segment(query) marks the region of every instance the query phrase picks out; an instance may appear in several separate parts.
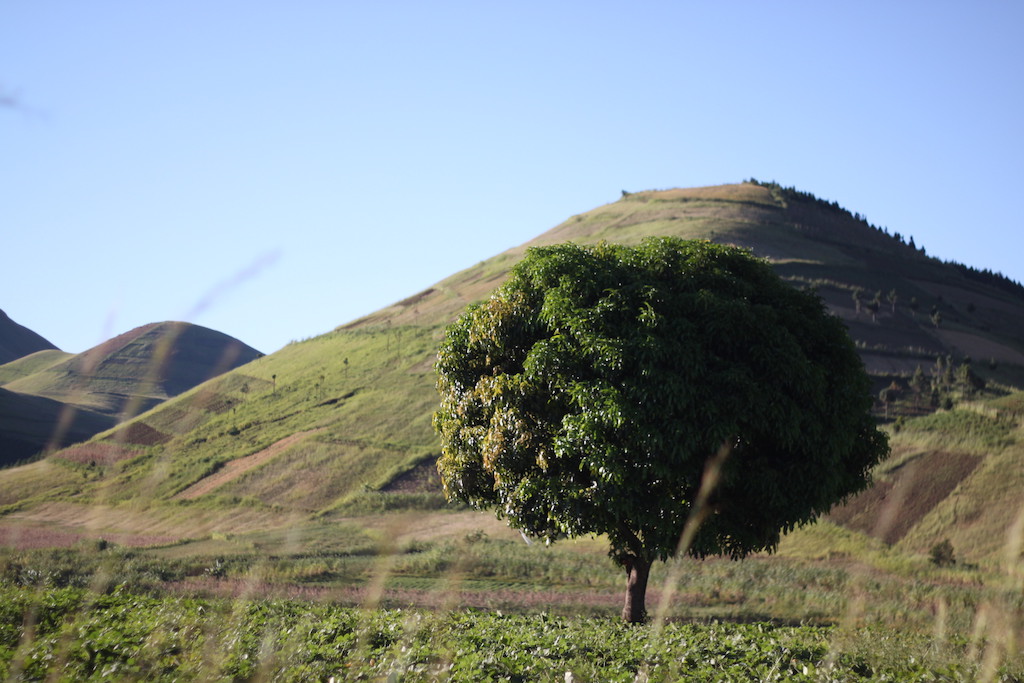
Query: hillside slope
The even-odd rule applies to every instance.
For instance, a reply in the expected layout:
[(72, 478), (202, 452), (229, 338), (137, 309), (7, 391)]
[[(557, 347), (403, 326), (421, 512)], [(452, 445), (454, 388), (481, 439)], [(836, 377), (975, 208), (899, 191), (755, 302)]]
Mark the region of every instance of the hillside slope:
[(50, 349), (56, 349), (57, 347), (35, 332), (13, 321), (4, 311), (0, 310), (0, 364), (6, 363), (39, 351)]
[(106, 341), (84, 352), (51, 364), (41, 363), (37, 370), (4, 383), (5, 388), (88, 407), (101, 413), (118, 414), (130, 407), (133, 415), (225, 371), (259, 357), (258, 351), (225, 334), (189, 323), (164, 322), (144, 325)]
[(63, 361), (70, 359), (75, 355), (56, 349), (41, 350), (0, 365), (0, 387), (14, 381), (34, 374)]
[(117, 421), (112, 417), (43, 397), (16, 393), (0, 387), (0, 468), (35, 455), (42, 449), (54, 450), (87, 439), (98, 432), (112, 427)]
[(703, 188), (642, 192), (626, 195), (619, 201), (574, 217), (525, 244), (457, 274), (427, 290), (348, 325), (347, 329), (376, 324), (437, 324), (451, 319), (469, 302), (480, 299), (501, 282), (509, 267), (530, 247), (565, 241), (635, 243), (650, 235), (668, 235), (691, 239), (706, 239), (748, 248), (774, 265), (779, 274), (797, 286), (814, 286), (835, 314), (843, 318), (862, 350), (869, 370), (880, 375), (908, 372), (940, 355), (971, 356), (977, 360), (1004, 362), (1014, 366), (1004, 376), (1016, 386), (1024, 387), (1024, 378), (1016, 373), (1024, 364), (1024, 287), (998, 276), (927, 257), (923, 250), (868, 224), (864, 219), (837, 206), (793, 190), (750, 183)]
[[(413, 296), (319, 337), (293, 344), (193, 388), (87, 443), (54, 454), (49, 461), (79, 474), (71, 488), (62, 487), (59, 501), (35, 486), (32, 499), (19, 501), (9, 520), (73, 520), (88, 508), (97, 524), (116, 531), (124, 523), (119, 506), (132, 505), (132, 524), (146, 523), (183, 538), (197, 538), (213, 529), (227, 534), (250, 528), (257, 511), (263, 528), (403, 507), (426, 509), (443, 505), (433, 467), (439, 445), (429, 423), (436, 404), (432, 363), (444, 327), (464, 306), (487, 296), (529, 246), (567, 241), (636, 243), (648, 235), (669, 235), (741, 245), (766, 258), (795, 286), (816, 288), (834, 313), (845, 320), (879, 388), (896, 386), (897, 406), (879, 405), (879, 416), (898, 406), (908, 415), (930, 413), (929, 399), (910, 387), (910, 377), (920, 365), (926, 375), (968, 366), (965, 356), (972, 355), (971, 373), (992, 397), (1024, 386), (1024, 289), (992, 273), (941, 262), (840, 207), (776, 185), (747, 183), (706, 188), (641, 192), (571, 218), (528, 243), (470, 267)], [(940, 401), (967, 401), (976, 388), (938, 382)], [(32, 472), (11, 470), (0, 475), (29, 479)], [(196, 525), (199, 510), (218, 521)], [(1009, 446), (1004, 456), (1018, 462), (1023, 456)], [(899, 538), (911, 538), (922, 514)], [(979, 546), (973, 552), (980, 558), (993, 549)], [(940, 510), (947, 490), (930, 509)], [(846, 522), (858, 528), (852, 512)]]
[(222, 333), (186, 323), (167, 322), (142, 326), (77, 355), (68, 354), (56, 349), (39, 350), (0, 366), (0, 467), (44, 451), (81, 441), (200, 383), (260, 356), (258, 351)]

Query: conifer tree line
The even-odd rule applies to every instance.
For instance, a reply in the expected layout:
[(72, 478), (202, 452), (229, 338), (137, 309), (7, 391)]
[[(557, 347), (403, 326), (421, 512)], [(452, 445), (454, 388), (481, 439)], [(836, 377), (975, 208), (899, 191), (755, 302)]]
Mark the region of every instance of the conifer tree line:
[[(744, 182), (766, 188), (783, 207), (787, 207), (789, 200), (796, 199), (814, 203), (839, 213), (855, 221), (862, 222), (867, 226), (926, 256), (927, 253), (923, 245), (917, 245), (912, 235), (905, 238), (900, 232), (889, 233), (888, 228), (880, 227), (869, 222), (866, 216), (847, 210), (835, 201), (829, 201), (816, 197), (813, 193), (797, 190), (794, 186), (784, 187), (774, 181), (759, 181), (753, 177)], [(952, 260), (946, 260), (930, 257), (936, 261), (955, 267), (961, 275), (970, 280), (990, 285), (1012, 295), (1024, 298), (1024, 285), (1001, 273), (987, 268), (980, 269)]]

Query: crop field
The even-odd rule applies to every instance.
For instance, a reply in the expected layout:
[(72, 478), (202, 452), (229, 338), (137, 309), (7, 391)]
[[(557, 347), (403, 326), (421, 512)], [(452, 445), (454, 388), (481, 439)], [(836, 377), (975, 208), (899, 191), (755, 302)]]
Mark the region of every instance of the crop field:
[(7, 588), (2, 593), (3, 626), (0, 632), (0, 671), (11, 680), (108, 680), (115, 679), (176, 680), (601, 681), (710, 680), (813, 681), (822, 680), (970, 680), (1014, 675), (992, 657), (984, 642), (958, 639), (941, 642), (880, 628), (850, 628), (747, 623), (670, 621), (653, 626), (629, 626), (613, 619), (456, 610), (362, 609), (284, 600), (216, 600), (187, 597), (150, 597), (119, 590), (100, 595), (81, 589)]
[[(1017, 576), (969, 566), (940, 567), (925, 558), (911, 558), (825, 522), (786, 537), (778, 556), (756, 556), (743, 561), (686, 559), (655, 566), (649, 598), (653, 618), (644, 625), (627, 626), (618, 617), (623, 584), (620, 572), (604, 554), (600, 539), (530, 546), (485, 517), (459, 511), (434, 513), (435, 537), (425, 531), (432, 524), (400, 514), (379, 516), (380, 534), (356, 524), (319, 524), (306, 529), (212, 537), (201, 544), (133, 547), (108, 541), (80, 541), (68, 549), (5, 549), (0, 556), (0, 675), (9, 680), (393, 680), (397, 681), (912, 680), (1022, 680), (1024, 665), (1019, 649), (1024, 601)], [(832, 557), (812, 557), (828, 538)]]

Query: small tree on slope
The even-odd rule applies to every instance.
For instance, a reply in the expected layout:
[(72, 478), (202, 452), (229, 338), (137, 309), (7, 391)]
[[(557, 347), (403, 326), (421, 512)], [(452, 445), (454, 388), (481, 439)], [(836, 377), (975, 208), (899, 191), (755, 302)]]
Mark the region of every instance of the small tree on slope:
[[(628, 574), (623, 618), (631, 623), (644, 620), (646, 585), (651, 565), (682, 550), (698, 557), (722, 553), (736, 558), (777, 547), (781, 533), (809, 521), (869, 483), (869, 471), (888, 451), (886, 437), (873, 426), (869, 380), (842, 323), (828, 313), (816, 295), (791, 289), (764, 262), (737, 248), (655, 237), (636, 247), (562, 245), (531, 249), (489, 301), (471, 307), (448, 329), (436, 363), (441, 404), (433, 419), (444, 449), (438, 464), (447, 497), (494, 510), (514, 527), (548, 540), (590, 534), (607, 534), (611, 556)], [(710, 461), (719, 463), (714, 490), (700, 489)], [(689, 519), (691, 528), (684, 549), (678, 546)]]

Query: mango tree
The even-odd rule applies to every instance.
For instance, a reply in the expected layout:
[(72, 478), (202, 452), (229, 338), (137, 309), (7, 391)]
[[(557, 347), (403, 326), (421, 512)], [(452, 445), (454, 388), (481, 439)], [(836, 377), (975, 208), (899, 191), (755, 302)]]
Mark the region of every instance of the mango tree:
[(644, 621), (646, 587), (651, 564), (682, 551), (698, 557), (722, 554), (737, 558), (776, 547), (782, 533), (810, 520), (869, 484), (871, 468), (888, 452), (887, 439), (874, 425), (869, 381), (843, 323), (828, 313), (818, 296), (785, 284), (765, 262), (740, 249), (699, 241), (652, 237), (638, 246), (567, 244), (531, 249), (489, 300), (469, 307), (447, 330), (436, 363), (441, 404), (433, 419), (444, 449), (438, 464), (447, 496), (481, 508), (492, 508), (513, 527), (548, 540), (592, 534), (607, 535), (611, 556), (628, 574), (623, 618), (630, 622)]

